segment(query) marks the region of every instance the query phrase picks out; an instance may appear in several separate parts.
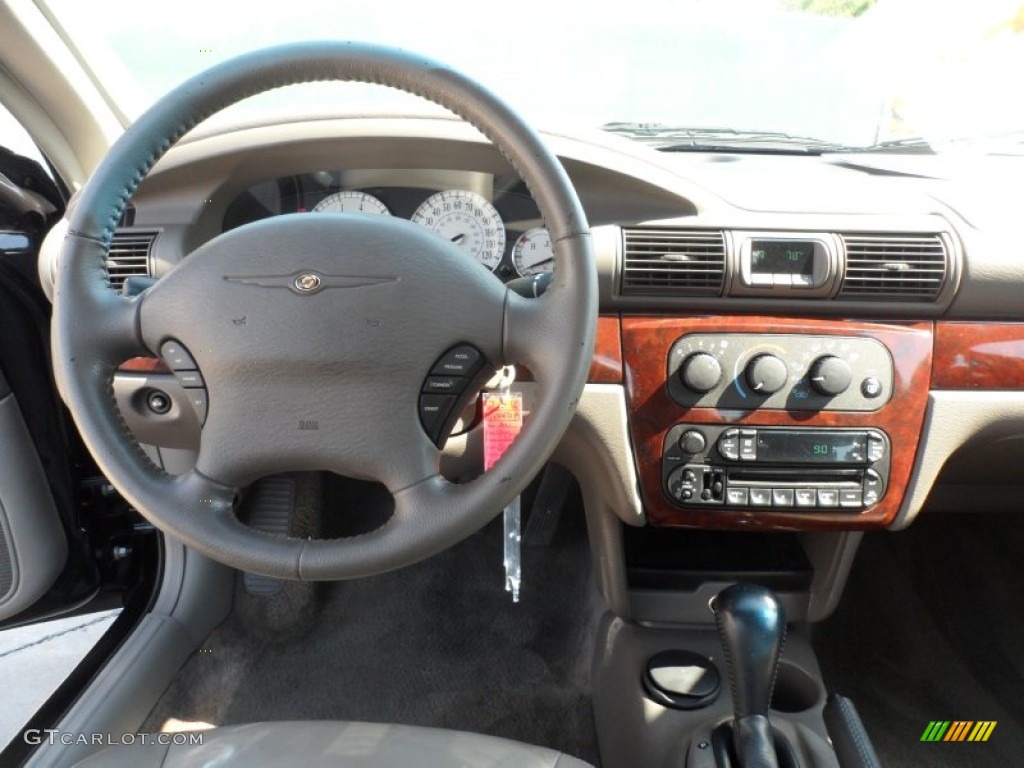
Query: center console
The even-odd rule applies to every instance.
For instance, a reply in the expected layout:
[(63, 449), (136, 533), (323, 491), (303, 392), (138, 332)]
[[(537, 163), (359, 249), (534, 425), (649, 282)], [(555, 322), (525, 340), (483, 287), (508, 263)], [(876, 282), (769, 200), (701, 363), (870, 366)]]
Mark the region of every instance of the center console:
[[(877, 766), (859, 746), (869, 742), (850, 702), (828, 690), (810, 642), (809, 625), (828, 616), (839, 599), (863, 530), (882, 528), (894, 521), (904, 501), (923, 428), (932, 373), (933, 325), (928, 322), (876, 322), (759, 316), (623, 316), (619, 318), (627, 423), (645, 524), (590, 512), (603, 502), (593, 494), (586, 500), (605, 592), (613, 609), (599, 628), (594, 670), (595, 712), (600, 725), (601, 754), (608, 765), (684, 765), (690, 768)], [(828, 274), (827, 263), (809, 251), (802, 274)], [(778, 260), (778, 254), (764, 247), (761, 260)], [(751, 276), (756, 274), (753, 252), (764, 243), (751, 243)], [(760, 625), (769, 613), (777, 617), (770, 627)], [(735, 584), (748, 585), (744, 595), (734, 591)]]

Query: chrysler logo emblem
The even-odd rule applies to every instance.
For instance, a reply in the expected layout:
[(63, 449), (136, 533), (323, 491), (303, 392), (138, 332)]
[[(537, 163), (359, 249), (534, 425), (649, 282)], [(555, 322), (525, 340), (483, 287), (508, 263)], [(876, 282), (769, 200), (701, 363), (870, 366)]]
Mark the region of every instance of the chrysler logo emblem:
[(312, 293), (318, 290), (322, 284), (321, 278), (316, 273), (304, 273), (296, 277), (293, 284), (296, 290), (302, 293)]
[(327, 275), (312, 271), (303, 271), (285, 275), (274, 275), (224, 276), (224, 281), (270, 288), (287, 288), (300, 295), (308, 296), (329, 288), (353, 288), (400, 282), (399, 276), (373, 276)]

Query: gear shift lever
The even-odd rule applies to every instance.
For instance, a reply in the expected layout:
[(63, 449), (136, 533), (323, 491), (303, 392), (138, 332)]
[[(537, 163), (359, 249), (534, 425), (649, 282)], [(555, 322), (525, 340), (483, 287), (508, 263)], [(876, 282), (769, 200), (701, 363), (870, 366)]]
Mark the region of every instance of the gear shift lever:
[(741, 768), (777, 768), (778, 764), (774, 746), (771, 726), (767, 718), (780, 654), (784, 640), (786, 625), (784, 608), (772, 592), (762, 587), (749, 584), (736, 584), (722, 591), (713, 604), (719, 637), (730, 679), (734, 706), (733, 745)]

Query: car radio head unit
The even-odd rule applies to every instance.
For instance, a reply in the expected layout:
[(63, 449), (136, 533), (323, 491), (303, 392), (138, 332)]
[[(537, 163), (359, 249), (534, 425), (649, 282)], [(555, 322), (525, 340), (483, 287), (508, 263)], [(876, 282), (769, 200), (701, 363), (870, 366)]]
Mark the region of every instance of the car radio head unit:
[(662, 460), (662, 478), (665, 494), (677, 506), (772, 508), (805, 511), (859, 512), (877, 504), (884, 496), (888, 483), (890, 460), (890, 443), (887, 435), (879, 429), (827, 429), (800, 427), (736, 427), (727, 425), (675, 424), (666, 435)]

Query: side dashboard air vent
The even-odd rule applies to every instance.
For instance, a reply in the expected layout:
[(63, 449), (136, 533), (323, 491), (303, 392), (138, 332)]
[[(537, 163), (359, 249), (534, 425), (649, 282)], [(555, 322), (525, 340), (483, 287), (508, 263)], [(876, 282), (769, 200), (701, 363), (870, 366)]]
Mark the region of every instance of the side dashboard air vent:
[(841, 235), (846, 254), (845, 276), (837, 298), (844, 299), (932, 302), (936, 300), (946, 282), (950, 267), (950, 255), (945, 241), (936, 234), (878, 234)]
[(721, 295), (725, 274), (725, 239), (722, 231), (672, 228), (627, 228), (623, 230), (624, 242), (624, 256), (622, 282), (622, 292), (628, 294)]
[(114, 235), (107, 261), (108, 282), (113, 288), (120, 289), (128, 276), (150, 276), (150, 253), (158, 232), (150, 230), (119, 229)]

